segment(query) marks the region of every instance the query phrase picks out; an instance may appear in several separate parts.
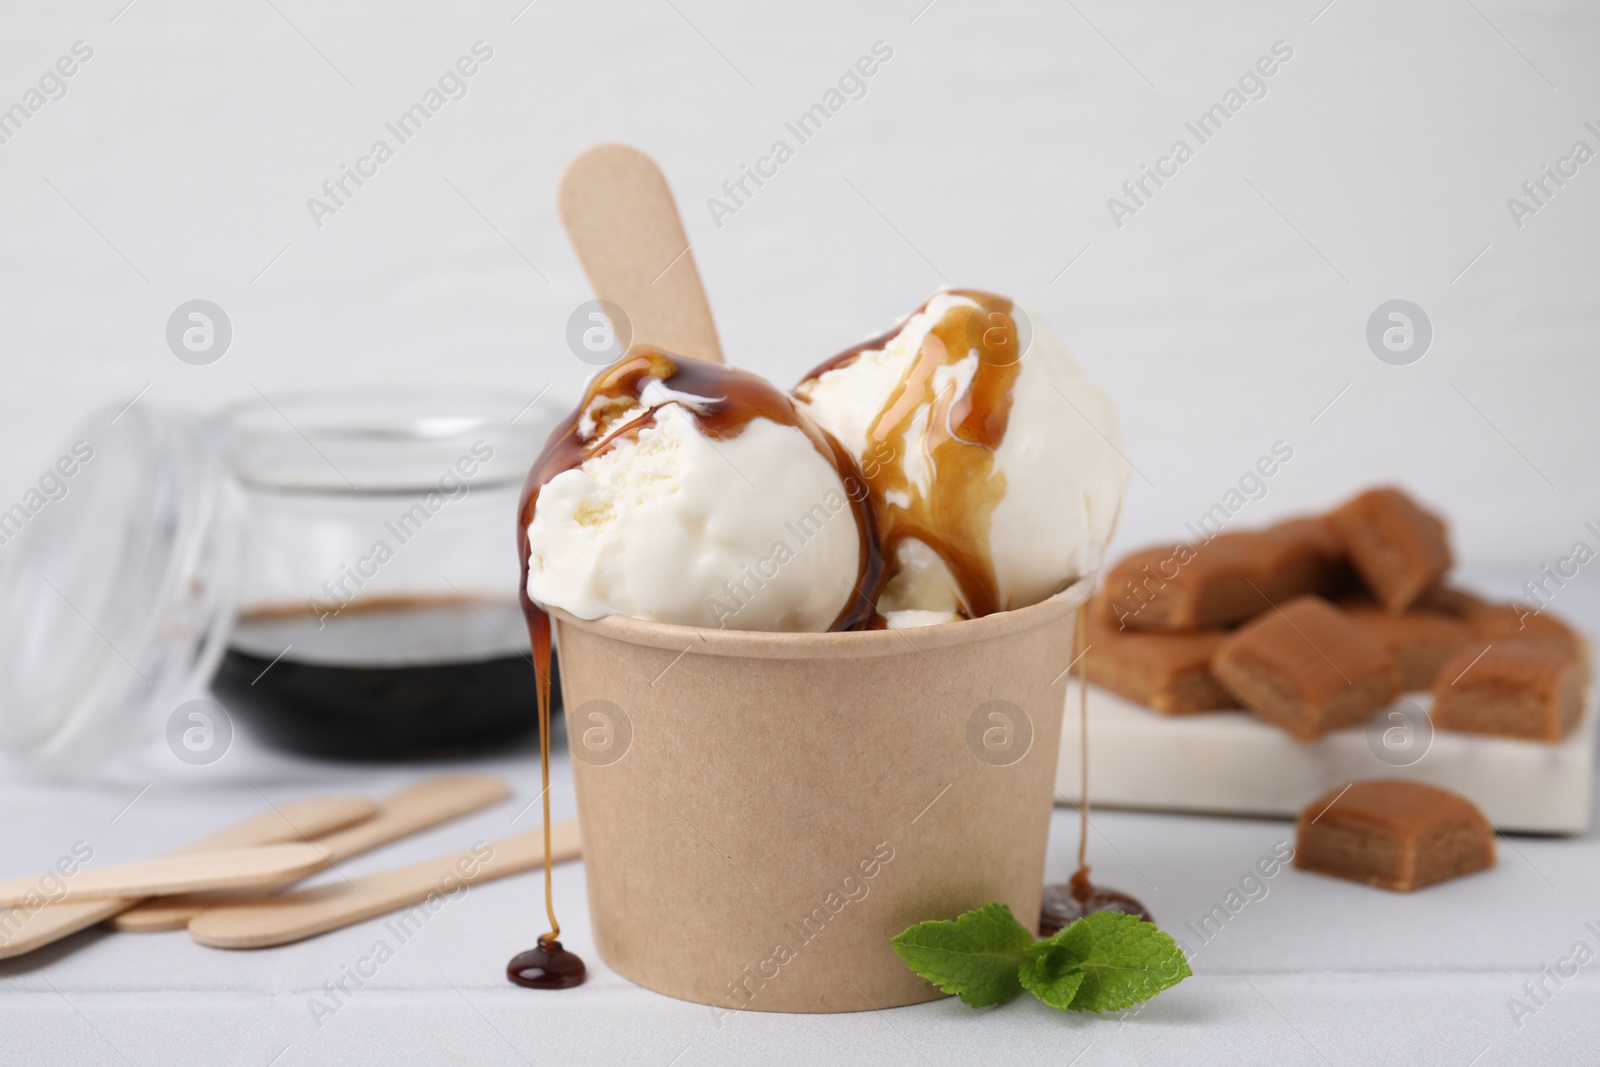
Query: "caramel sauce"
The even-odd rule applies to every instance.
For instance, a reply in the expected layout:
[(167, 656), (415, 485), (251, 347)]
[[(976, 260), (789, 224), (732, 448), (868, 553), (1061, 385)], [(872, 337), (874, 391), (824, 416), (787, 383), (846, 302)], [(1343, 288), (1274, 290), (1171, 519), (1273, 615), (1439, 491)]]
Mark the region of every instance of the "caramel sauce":
[[(505, 648), (495, 620), (511, 611), (508, 603), (478, 605), (460, 596), (373, 596), (349, 603), (322, 620), (303, 603), (256, 605), (240, 615), (210, 686), (233, 714), (247, 722), (252, 734), (273, 747), (321, 758), (352, 760), (393, 760), (454, 755), (503, 744), (527, 735), (533, 726), (526, 713), (535, 688), (527, 673), (527, 656)], [(487, 645), (460, 642), (461, 631), (488, 637)]]
[[(1019, 334), (1011, 300), (975, 290), (949, 290), (978, 305), (953, 307), (930, 329), (894, 392), (868, 431), (868, 451), (874, 456), (889, 452), (886, 461), (867, 463), (864, 475), (873, 492), (881, 554), (892, 569), (900, 543), (911, 538), (923, 542), (944, 561), (957, 585), (965, 618), (980, 617), (1003, 609), (988, 536), (991, 514), (1005, 494), (1005, 475), (995, 470), (995, 455), (1008, 427), (1015, 383), (1020, 370)], [(844, 351), (808, 373), (807, 381), (855, 362), (863, 352), (885, 347), (903, 328), (903, 322), (892, 331)], [(954, 368), (976, 352), (977, 364), (965, 389), (953, 376)], [(927, 473), (920, 484), (907, 465), (914, 447)]]
[[(864, 628), (871, 620), (884, 569), (875, 517), (862, 489), (867, 482), (854, 458), (797, 406), (790, 397), (757, 375), (721, 364), (681, 359), (653, 346), (640, 345), (591, 380), (581, 404), (552, 434), (526, 480), (519, 512), (519, 547), (523, 569), (523, 602), (525, 611), (534, 607), (526, 597), (529, 547), (525, 532), (533, 520), (540, 488), (558, 475), (604, 454), (655, 423), (655, 409), (644, 406), (641, 398), (647, 386), (657, 382), (681, 398), (679, 405), (704, 436), (715, 441), (735, 439), (754, 418), (800, 429), (840, 477), (855, 518), (860, 540), (860, 560), (854, 594), (829, 629), (836, 631)], [(611, 415), (610, 422), (599, 421), (585, 431), (584, 414), (595, 412)]]
[(583, 983), (587, 976), (586, 967), (580, 957), (562, 947), (559, 941), (540, 936), (535, 948), (517, 954), (507, 965), (507, 976), (514, 984), (533, 989), (560, 989), (571, 988)]
[(1066, 885), (1048, 885), (1044, 887), (1041, 902), (1040, 936), (1048, 937), (1086, 915), (1100, 910), (1135, 915), (1148, 922), (1154, 921), (1147, 909), (1139, 901), (1119, 891), (1094, 885), (1090, 880), (1090, 869), (1086, 862), (1089, 804), (1088, 791), (1087, 659), (1090, 647), (1087, 641), (1087, 604), (1079, 606), (1076, 627), (1079, 694), (1081, 795), (1080, 800), (1080, 837), (1077, 869)]
[[(545, 989), (570, 988), (583, 982), (587, 973), (581, 958), (561, 947), (552, 894), (549, 794), (549, 722), (551, 702), (551, 618), (527, 593), (532, 551), (527, 533), (536, 512), (540, 489), (551, 479), (609, 451), (655, 423), (655, 410), (642, 404), (643, 392), (654, 381), (672, 392), (702, 435), (714, 440), (731, 440), (757, 417), (800, 429), (839, 475), (853, 510), (860, 539), (860, 561), (854, 593), (830, 628), (836, 631), (866, 628), (872, 621), (885, 570), (873, 513), (860, 486), (866, 482), (854, 458), (798, 408), (792, 399), (758, 376), (726, 365), (678, 358), (654, 346), (639, 345), (590, 381), (581, 404), (551, 435), (527, 477), (518, 511), (518, 537), (521, 577), (519, 595), (532, 642), (536, 669), (543, 809), (545, 901), (550, 930), (539, 938), (536, 947), (515, 956), (507, 966), (508, 978), (522, 986)], [(586, 413), (593, 424), (585, 427)]]
[(1045, 886), (1041, 903), (1040, 937), (1048, 937), (1091, 912), (1108, 911), (1134, 915), (1146, 921), (1154, 921), (1146, 908), (1137, 900), (1116, 890), (1095, 886), (1088, 881), (1088, 867), (1081, 867), (1066, 885)]

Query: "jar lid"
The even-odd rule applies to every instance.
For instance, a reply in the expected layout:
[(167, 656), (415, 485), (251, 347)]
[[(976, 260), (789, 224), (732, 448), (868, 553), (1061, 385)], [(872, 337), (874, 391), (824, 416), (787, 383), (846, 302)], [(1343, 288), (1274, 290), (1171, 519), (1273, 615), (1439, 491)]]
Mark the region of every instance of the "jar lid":
[(208, 680), (222, 652), (231, 617), (240, 546), (240, 499), (209, 425), (198, 417), (144, 405), (102, 409), (78, 425), (19, 501), (0, 512), (0, 646), (7, 649), (8, 667), (0, 675), (0, 748), (28, 762), (69, 777), (90, 772), (137, 738), (152, 712), (173, 708)]

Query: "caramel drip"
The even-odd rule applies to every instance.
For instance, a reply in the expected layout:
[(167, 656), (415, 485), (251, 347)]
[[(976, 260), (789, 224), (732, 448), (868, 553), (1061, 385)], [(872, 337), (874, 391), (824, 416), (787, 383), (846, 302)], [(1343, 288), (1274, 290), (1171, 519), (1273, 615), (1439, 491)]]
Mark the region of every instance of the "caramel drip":
[[(943, 560), (958, 585), (964, 615), (974, 619), (1003, 609), (989, 542), (990, 519), (1005, 491), (1005, 475), (995, 470), (995, 454), (1007, 431), (1021, 355), (1012, 301), (980, 291), (952, 290), (978, 305), (951, 307), (927, 334), (912, 363), (869, 431), (864, 475), (873, 490), (882, 555), (892, 565), (901, 541), (921, 540)], [(851, 364), (865, 351), (883, 348), (904, 327), (902, 322), (894, 331), (846, 350), (810, 372), (807, 381)], [(975, 352), (978, 363), (965, 389), (940, 369), (952, 371)], [(927, 473), (921, 486), (907, 467), (914, 447)]]
[(1089, 650), (1088, 637), (1088, 604), (1079, 604), (1075, 626), (1078, 668), (1080, 753), (1080, 839), (1078, 849), (1078, 868), (1072, 877), (1071, 884), (1075, 892), (1086, 892), (1089, 885), (1089, 870), (1086, 859), (1089, 824), (1089, 745), (1087, 688), (1088, 682), (1087, 659)]
[[(552, 880), (552, 854), (550, 800), (550, 722), (551, 702), (550, 679), (552, 644), (550, 615), (528, 597), (527, 588), (530, 552), (524, 527), (519, 527), (518, 536), (522, 575), (519, 596), (529, 630), (535, 664), (540, 757), (545, 901), (550, 930), (538, 938), (535, 948), (518, 954), (507, 966), (508, 977), (515, 983), (532, 988), (562, 988), (581, 983), (587, 974), (580, 959), (562, 949), (559, 942), (560, 926), (554, 907)], [(571, 959), (567, 967), (567, 983), (560, 986), (543, 982), (544, 965), (554, 952)], [(530, 516), (532, 503), (525, 485), (523, 505), (519, 507), (519, 516), (526, 511)]]
[(545, 900), (550, 930), (539, 939), (540, 943), (558, 941), (560, 934), (560, 925), (554, 910), (552, 887), (552, 851), (549, 789), (550, 727), (551, 698), (550, 685), (550, 670), (552, 646), (550, 615), (538, 609), (535, 615), (528, 616), (537, 678), (537, 710), (540, 741), (540, 754)]
[(1148, 921), (1153, 921), (1147, 908), (1133, 897), (1116, 890), (1095, 885), (1090, 878), (1091, 870), (1087, 863), (1087, 838), (1089, 830), (1089, 744), (1087, 690), (1087, 660), (1090, 649), (1087, 633), (1088, 605), (1080, 605), (1077, 612), (1075, 662), (1078, 666), (1081, 791), (1079, 804), (1080, 828), (1077, 868), (1065, 885), (1048, 885), (1043, 888), (1041, 903), (1040, 936), (1047, 937), (1082, 917), (1097, 911), (1110, 911), (1133, 915)]

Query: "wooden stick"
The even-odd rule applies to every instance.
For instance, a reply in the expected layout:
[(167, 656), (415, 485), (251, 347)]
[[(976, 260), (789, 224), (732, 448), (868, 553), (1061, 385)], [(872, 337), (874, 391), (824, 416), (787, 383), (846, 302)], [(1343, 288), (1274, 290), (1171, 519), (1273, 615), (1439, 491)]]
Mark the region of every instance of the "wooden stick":
[(671, 191), (656, 163), (637, 149), (623, 144), (600, 144), (573, 158), (559, 184), (558, 203), (563, 223), (597, 296), (621, 306), (632, 324), (632, 342), (653, 344), (677, 356), (722, 363), (723, 359), (712, 315)]
[[(397, 792), (383, 801), (377, 817), (317, 841), (325, 856), (324, 866), (332, 866), (348, 858), (491, 805), (511, 795), (508, 785), (501, 779), (476, 773), (438, 777)], [(114, 929), (130, 932), (148, 932), (181, 929), (203, 909), (219, 905), (217, 896), (175, 896), (149, 901), (120, 915), (111, 924)], [(282, 888), (287, 882), (269, 888)]]
[[(353, 885), (339, 884), (303, 890), (251, 903), (220, 907), (202, 912), (189, 922), (190, 935), (196, 942), (216, 948), (243, 949), (269, 947), (298, 941), (437, 898), (447, 900), (470, 885), (543, 867), (543, 831), (533, 831), (463, 852), (454, 853), (399, 869), (361, 877)], [(552, 826), (552, 862), (564, 862), (582, 854), (578, 828), (575, 820), (565, 820)]]
[[(147, 861), (83, 870), (70, 881), (67, 901), (151, 896), (228, 888), (272, 886), (305, 876), (327, 866), (322, 849), (312, 843), (262, 845), (248, 848), (169, 856)], [(37, 876), (0, 880), (0, 906), (16, 907), (39, 893)]]
[[(331, 796), (289, 802), (189, 844), (171, 855), (206, 852), (314, 838), (376, 816), (379, 806), (368, 798), (353, 796)], [(10, 958), (58, 941), (141, 903), (141, 897), (50, 903), (39, 909), (16, 908), (0, 916), (0, 959)]]

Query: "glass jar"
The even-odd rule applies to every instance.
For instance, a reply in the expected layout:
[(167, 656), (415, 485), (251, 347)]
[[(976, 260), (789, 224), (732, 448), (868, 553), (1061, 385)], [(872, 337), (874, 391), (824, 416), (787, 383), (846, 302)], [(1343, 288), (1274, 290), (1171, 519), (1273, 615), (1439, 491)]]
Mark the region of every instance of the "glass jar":
[(509, 741), (534, 729), (535, 689), (529, 642), (519, 603), (515, 519), (522, 483), (559, 412), (500, 393), (465, 389), (416, 391), (366, 389), (344, 393), (325, 392), (247, 403), (225, 412), (218, 422), (230, 469), (243, 490), (245, 525), (237, 616), (212, 688), (226, 708), (268, 743), (307, 754), (351, 758), (410, 756)]
[(202, 692), (207, 679), (223, 708), (262, 741), (291, 751), (337, 758), (376, 759), (450, 752), (507, 742), (535, 728), (534, 673), (518, 598), (515, 516), (523, 478), (564, 409), (551, 399), (472, 388), (370, 388), (259, 398), (207, 419), (142, 404), (90, 416), (62, 449), (74, 471), (37, 512), (0, 524), (0, 633), (21, 660), (0, 681), (0, 746), (33, 764), (79, 775), (172, 725), (184, 697)]

